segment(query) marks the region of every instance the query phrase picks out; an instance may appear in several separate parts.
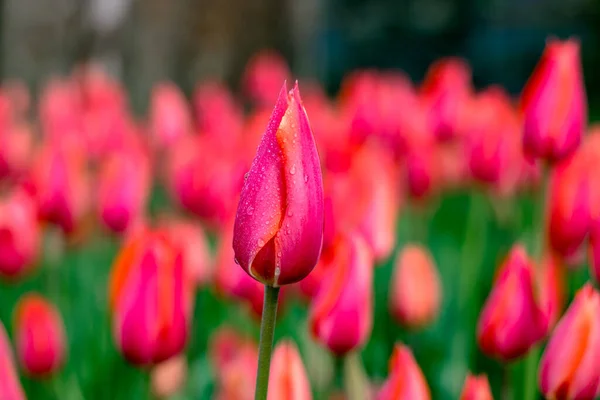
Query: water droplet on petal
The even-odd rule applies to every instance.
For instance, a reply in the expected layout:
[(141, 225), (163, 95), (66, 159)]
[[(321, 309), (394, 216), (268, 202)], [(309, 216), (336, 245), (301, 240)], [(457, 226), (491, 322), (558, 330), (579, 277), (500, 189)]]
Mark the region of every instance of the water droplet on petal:
[(238, 262), (237, 258), (234, 257), (234, 260), (235, 264), (240, 265), (239, 260)]
[(249, 173), (248, 171), (247, 173), (245, 173), (244, 177), (244, 181), (246, 181), (248, 179)]
[(289, 173), (290, 171), (290, 174), (294, 175), (296, 171), (295, 167), (293, 164), (292, 167), (291, 166)]
[(293, 214), (292, 210), (288, 210), (287, 212), (287, 216), (290, 217), (294, 216), (293, 215)]
[(262, 246), (266, 245), (265, 244), (264, 240), (260, 239), (258, 239), (258, 246), (262, 247)]
[(304, 177), (304, 182), (306, 183), (308, 180), (308, 175), (305, 174)]

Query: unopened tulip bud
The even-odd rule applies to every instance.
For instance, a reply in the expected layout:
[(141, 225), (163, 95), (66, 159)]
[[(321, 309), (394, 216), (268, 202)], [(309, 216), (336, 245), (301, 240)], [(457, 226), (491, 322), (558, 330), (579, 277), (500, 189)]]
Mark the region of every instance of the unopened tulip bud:
[(16, 369), (12, 351), (8, 337), (4, 326), (0, 321), (0, 398), (7, 400), (25, 400), (26, 398), (19, 379)]
[(188, 369), (186, 357), (183, 355), (179, 355), (163, 362), (154, 367), (151, 374), (151, 381), (152, 391), (155, 396), (159, 398), (168, 398), (176, 394), (181, 389), (185, 382), (187, 375), (187, 369)]
[(477, 376), (468, 374), (466, 378), (464, 386), (461, 395), (460, 400), (493, 400), (493, 398), (491, 390), (487, 376), (483, 374)]
[(241, 193), (234, 228), (233, 246), (236, 259), (244, 270), (251, 276), (262, 283), (276, 287), (297, 282), (309, 274), (318, 261), (323, 241), (323, 184), (319, 157), (297, 85), (288, 94), (284, 85)]
[(150, 113), (149, 120), (151, 133), (158, 148), (167, 148), (181, 138), (187, 135), (191, 132), (192, 125), (191, 112), (183, 94), (174, 84), (165, 82), (157, 85), (153, 88), (150, 103)]
[(580, 43), (574, 39), (563, 41), (555, 39), (549, 39), (541, 58), (524, 89), (521, 100), (521, 107), (524, 114), (524, 125), (523, 144), (525, 153), (531, 157), (544, 159), (549, 162), (556, 162), (572, 154), (579, 146), (587, 121), (587, 103), (583, 79), (583, 75), (580, 57)]
[(158, 231), (150, 231), (142, 229), (127, 241), (118, 255), (113, 267), (109, 290), (110, 306), (112, 312), (115, 341), (126, 359), (137, 365), (145, 365), (159, 363), (166, 360), (179, 353), (184, 349), (188, 335), (193, 303), (193, 289), (195, 285), (184, 265), (183, 258), (165, 233)]
[(480, 316), (477, 328), (477, 340), (480, 347), (486, 355), (505, 361), (511, 361), (524, 355), (534, 345), (544, 337), (547, 331), (547, 321), (541, 308), (538, 304), (534, 294), (533, 265), (523, 247), (518, 244), (512, 248), (507, 258), (501, 266), (491, 292), (485, 303)]
[(389, 363), (389, 374), (387, 379), (378, 393), (377, 400), (429, 400), (431, 397), (430, 391), (424, 376), (420, 368), (416, 362), (411, 350), (407, 347), (398, 343), (394, 348), (392, 356)]
[(56, 308), (44, 298), (36, 294), (26, 294), (21, 298), (16, 306), (15, 315), (15, 332), (17, 353), (21, 366), (27, 374), (37, 377), (47, 376), (56, 372), (64, 363), (66, 355), (66, 342), (64, 326), (61, 318)]
[(324, 345), (337, 355), (343, 355), (364, 345), (371, 332), (373, 321), (373, 259), (367, 244), (359, 234), (348, 234), (341, 239), (335, 245), (335, 259), (329, 272), (312, 303), (309, 319), (313, 334)]
[(7, 279), (15, 278), (27, 273), (35, 264), (38, 255), (40, 243), (40, 228), (37, 218), (37, 212), (33, 200), (22, 191), (17, 191), (0, 201), (0, 276)]
[(543, 260), (538, 272), (538, 277), (539, 301), (548, 324), (548, 328), (552, 329), (560, 316), (562, 312), (564, 305), (565, 290), (564, 286), (564, 268), (557, 256), (551, 255), (547, 255)]
[(252, 57), (246, 66), (243, 80), (245, 92), (248, 96), (260, 106), (266, 106), (273, 103), (276, 99), (274, 96), (282, 82), (288, 79), (290, 73), (289, 68), (284, 58), (276, 52), (269, 50), (265, 50), (258, 53)]
[(600, 318), (600, 295), (589, 283), (578, 291), (572, 303), (557, 325), (546, 347), (539, 366), (539, 383), (541, 391), (546, 398), (560, 400), (577, 400), (592, 399), (596, 397), (600, 388)]
[(441, 284), (434, 260), (426, 248), (416, 244), (408, 244), (400, 251), (395, 262), (395, 268), (390, 287), (390, 312), (400, 322), (408, 327), (417, 328), (422, 327), (432, 322), (438, 316), (441, 300)]
[(272, 369), (269, 380), (269, 387), (268, 400), (277, 400), (281, 399), (290, 400), (312, 400), (312, 395), (309, 380), (303, 363), (297, 348), (292, 341), (284, 341), (277, 344), (274, 350), (271, 367)]
[(258, 351), (255, 343), (248, 341), (239, 342), (234, 352), (228, 357), (223, 359), (217, 365), (217, 388), (215, 400), (253, 400), (254, 394), (256, 375), (256, 366), (258, 362)]

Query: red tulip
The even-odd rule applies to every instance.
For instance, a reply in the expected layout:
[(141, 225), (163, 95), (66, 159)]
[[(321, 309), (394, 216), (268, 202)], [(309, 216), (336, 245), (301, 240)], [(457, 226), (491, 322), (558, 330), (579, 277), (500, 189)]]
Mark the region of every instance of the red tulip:
[(334, 246), (335, 258), (332, 266), (313, 301), (309, 316), (310, 326), (315, 337), (337, 355), (343, 355), (365, 344), (371, 332), (373, 320), (373, 258), (367, 245), (360, 235), (356, 234), (343, 236)]
[(177, 86), (169, 82), (163, 82), (154, 86), (150, 100), (150, 110), (149, 121), (151, 133), (158, 148), (168, 148), (179, 139), (189, 134), (192, 129), (192, 125), (191, 112), (184, 96)]
[(34, 266), (38, 256), (40, 241), (40, 227), (37, 219), (37, 215), (35, 205), (31, 198), (21, 191), (16, 191), (0, 202), (0, 275), (4, 278), (15, 278), (27, 273)]
[(278, 53), (268, 50), (263, 50), (252, 57), (246, 66), (243, 79), (245, 92), (250, 98), (260, 106), (267, 106), (276, 101), (275, 92), (276, 94), (282, 82), (288, 79), (290, 74), (288, 65), (285, 60)]
[(142, 229), (134, 234), (120, 251), (114, 264), (109, 288), (110, 306), (113, 313), (113, 321), (115, 340), (124, 357), (133, 364), (142, 365), (159, 363), (181, 352), (185, 346), (188, 335), (193, 303), (193, 291), (194, 283), (185, 267), (183, 258), (166, 233), (158, 231), (150, 231)]
[(296, 282), (308, 275), (318, 261), (323, 241), (323, 187), (320, 162), (297, 85), (288, 94), (284, 85), (268, 126), (241, 192), (234, 228), (233, 246), (237, 261), (246, 272), (262, 283), (274, 286), (279, 286)]
[(47, 143), (37, 158), (33, 170), (32, 180), (35, 190), (39, 216), (44, 220), (56, 224), (67, 234), (73, 234), (87, 211), (89, 198), (87, 163), (84, 150), (76, 141), (66, 140), (54, 143)]
[(498, 358), (504, 361), (510, 361), (520, 357), (545, 336), (548, 322), (541, 307), (537, 303), (534, 294), (533, 266), (522, 246), (515, 245), (500, 268), (492, 290), (481, 312), (477, 328), (477, 340), (480, 347), (485, 354)]
[(9, 339), (3, 324), (0, 322), (0, 376), (2, 377), (0, 380), (0, 398), (7, 400), (25, 400), (26, 398), (17, 373), (10, 344)]
[(17, 355), (23, 369), (32, 376), (46, 376), (54, 373), (62, 366), (66, 357), (66, 342), (64, 326), (58, 310), (44, 298), (37, 294), (26, 294), (17, 302), (15, 313), (15, 332)]
[(268, 400), (275, 400), (284, 399), (287, 400), (312, 400), (312, 395), (310, 385), (306, 371), (298, 350), (293, 342), (289, 341), (283, 341), (278, 343), (274, 350), (271, 367), (272, 372), (269, 378), (269, 385)]
[(521, 100), (521, 107), (524, 114), (524, 127), (523, 144), (525, 153), (534, 158), (541, 158), (549, 162), (555, 162), (572, 154), (578, 147), (587, 122), (587, 103), (580, 57), (580, 45), (577, 40), (571, 39), (563, 42), (555, 39), (550, 39), (547, 43), (541, 58), (524, 89)]
[(150, 191), (151, 180), (150, 161), (148, 155), (140, 149), (131, 149), (112, 153), (104, 160), (100, 171), (98, 187), (98, 204), (101, 221), (107, 228), (116, 233), (123, 233), (143, 217), (145, 203)]
[(468, 374), (466, 378), (462, 393), (461, 394), (460, 400), (493, 400), (491, 390), (487, 376), (483, 374), (477, 376)]
[(564, 315), (559, 321), (547, 345), (541, 360), (539, 370), (539, 381), (541, 392), (548, 398), (559, 400), (594, 399), (600, 388), (600, 321), (598, 317), (600, 313), (600, 295), (589, 283), (578, 291), (572, 303)]
[(431, 397), (429, 388), (421, 370), (416, 362), (410, 349), (404, 345), (398, 344), (394, 347), (392, 356), (389, 363), (389, 375), (379, 392), (377, 398), (379, 400), (429, 400)]
[(400, 251), (395, 262), (395, 267), (390, 289), (390, 310), (392, 315), (403, 324), (415, 328), (422, 327), (432, 322), (438, 316), (441, 300), (441, 285), (439, 275), (432, 257), (426, 248), (416, 244), (408, 244)]
[(447, 58), (436, 61), (429, 69), (421, 88), (421, 98), (427, 110), (429, 124), (435, 137), (443, 141), (455, 138), (462, 133), (461, 121), (464, 113), (464, 108), (468, 102), (471, 90), (471, 70), (464, 60), (454, 58)]

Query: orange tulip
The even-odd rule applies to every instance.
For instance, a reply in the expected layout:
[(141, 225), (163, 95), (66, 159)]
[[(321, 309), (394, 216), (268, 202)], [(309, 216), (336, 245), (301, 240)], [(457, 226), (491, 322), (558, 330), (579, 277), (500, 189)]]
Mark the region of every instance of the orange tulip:
[(283, 341), (278, 343), (274, 350), (271, 367), (271, 373), (269, 379), (269, 385), (268, 400), (312, 400), (312, 395), (310, 385), (305, 368), (297, 348), (292, 341)]
[(462, 393), (461, 394), (460, 400), (493, 400), (491, 390), (487, 376), (483, 374), (477, 376), (468, 374), (466, 378)]
[(389, 376), (378, 393), (377, 400), (429, 400), (431, 397), (429, 388), (422, 372), (415, 360), (411, 350), (407, 347), (398, 343), (394, 348), (392, 356), (389, 363)]

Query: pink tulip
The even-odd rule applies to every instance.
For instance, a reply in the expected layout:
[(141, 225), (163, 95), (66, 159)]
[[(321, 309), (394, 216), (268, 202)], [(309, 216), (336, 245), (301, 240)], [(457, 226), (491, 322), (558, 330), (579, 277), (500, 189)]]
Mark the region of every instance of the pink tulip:
[(234, 143), (239, 140), (243, 129), (243, 113), (241, 107), (236, 102), (231, 92), (224, 86), (215, 82), (207, 82), (196, 87), (193, 99), (193, 104), (199, 132), (219, 139), (225, 145)]
[(296, 282), (308, 275), (318, 261), (323, 241), (323, 186), (320, 162), (297, 85), (288, 94), (284, 85), (268, 126), (242, 190), (235, 221), (233, 243), (236, 259), (246, 272), (262, 283), (274, 286), (279, 286)]
[(521, 245), (515, 245), (500, 268), (492, 290), (482, 309), (477, 327), (477, 340), (480, 347), (485, 354), (507, 362), (525, 355), (529, 349), (543, 338), (547, 331), (547, 322), (542, 308), (538, 304), (534, 295), (533, 265), (524, 249)]
[(16, 370), (13, 355), (8, 336), (3, 324), (0, 322), (0, 378), (0, 398), (7, 400), (25, 400), (26, 398), (20, 382), (18, 374)]
[(575, 400), (592, 399), (596, 397), (600, 388), (600, 321), (598, 317), (600, 313), (600, 295), (589, 283), (578, 291), (572, 303), (564, 315), (559, 321), (546, 347), (539, 366), (539, 383), (541, 391), (547, 398), (559, 400)]
[(422, 327), (432, 322), (438, 316), (441, 300), (441, 285), (439, 275), (432, 257), (427, 249), (417, 244), (408, 244), (399, 253), (396, 260), (390, 290), (390, 310), (392, 315), (403, 324), (413, 328)]
[(538, 286), (539, 302), (541, 306), (548, 324), (548, 328), (552, 329), (562, 313), (565, 300), (565, 274), (564, 267), (557, 256), (551, 255), (547, 255), (543, 260), (538, 272)]
[(332, 266), (313, 301), (309, 316), (309, 322), (315, 338), (337, 355), (345, 354), (364, 345), (371, 332), (373, 321), (373, 259), (367, 244), (361, 236), (357, 234), (342, 236), (335, 245), (335, 258)]
[(580, 43), (573, 38), (563, 42), (556, 39), (549, 39), (541, 58), (524, 89), (521, 100), (521, 107), (524, 114), (524, 125), (523, 144), (525, 153), (534, 158), (541, 158), (549, 162), (556, 162), (572, 154), (578, 147), (587, 123), (587, 103), (580, 57)]
[(57, 372), (64, 362), (66, 357), (66, 342), (64, 326), (58, 310), (44, 298), (37, 294), (25, 294), (17, 303), (15, 311), (15, 332), (17, 355), (23, 369), (30, 375), (37, 377), (47, 376)]
[(191, 132), (192, 128), (192, 121), (190, 108), (182, 92), (173, 83), (167, 82), (156, 84), (152, 91), (150, 102), (149, 128), (156, 146), (160, 149), (169, 147), (178, 140)]
[(487, 376), (483, 374), (477, 376), (468, 374), (466, 378), (465, 383), (459, 400), (493, 400), (493, 398), (491, 390)]
[(312, 395), (307, 373), (297, 348), (293, 342), (289, 341), (282, 341), (277, 344), (274, 350), (271, 363), (271, 373), (269, 379), (269, 385), (268, 400), (277, 400), (281, 399), (288, 400), (312, 400)]
[(193, 305), (193, 281), (188, 275), (183, 258), (165, 232), (141, 229), (129, 239), (119, 253), (113, 266), (109, 289), (110, 307), (113, 314), (113, 327), (116, 344), (126, 359), (137, 365), (145, 365), (159, 363), (179, 354), (184, 348), (187, 340)]
[(276, 94), (282, 82), (288, 79), (290, 74), (289, 68), (285, 60), (282, 56), (275, 52), (270, 50), (263, 50), (254, 55), (249, 61), (244, 72), (243, 82), (246, 95), (260, 106), (268, 106), (276, 101), (275, 92)]
[(145, 204), (150, 192), (151, 178), (150, 161), (148, 156), (142, 149), (132, 149), (115, 152), (109, 155), (104, 159), (99, 173), (98, 194), (98, 203), (100, 218), (104, 225), (110, 230), (116, 233), (122, 234), (143, 217)]
[(30, 166), (33, 151), (34, 137), (31, 126), (25, 123), (12, 123), (4, 127), (0, 126), (0, 181), (7, 178), (12, 178), (13, 180), (22, 176)]
[(37, 218), (37, 212), (33, 200), (22, 191), (15, 191), (0, 202), (0, 275), (4, 278), (16, 278), (29, 272), (35, 265), (38, 255), (41, 237), (40, 227)]
[(153, 368), (151, 374), (151, 381), (152, 393), (158, 398), (168, 398), (175, 395), (184, 386), (188, 373), (188, 365), (185, 355), (179, 355), (163, 362)]
[(407, 347), (398, 343), (394, 348), (392, 356), (389, 363), (389, 376), (378, 393), (377, 400), (429, 400), (431, 397), (429, 388), (422, 372), (415, 360), (411, 350)]

